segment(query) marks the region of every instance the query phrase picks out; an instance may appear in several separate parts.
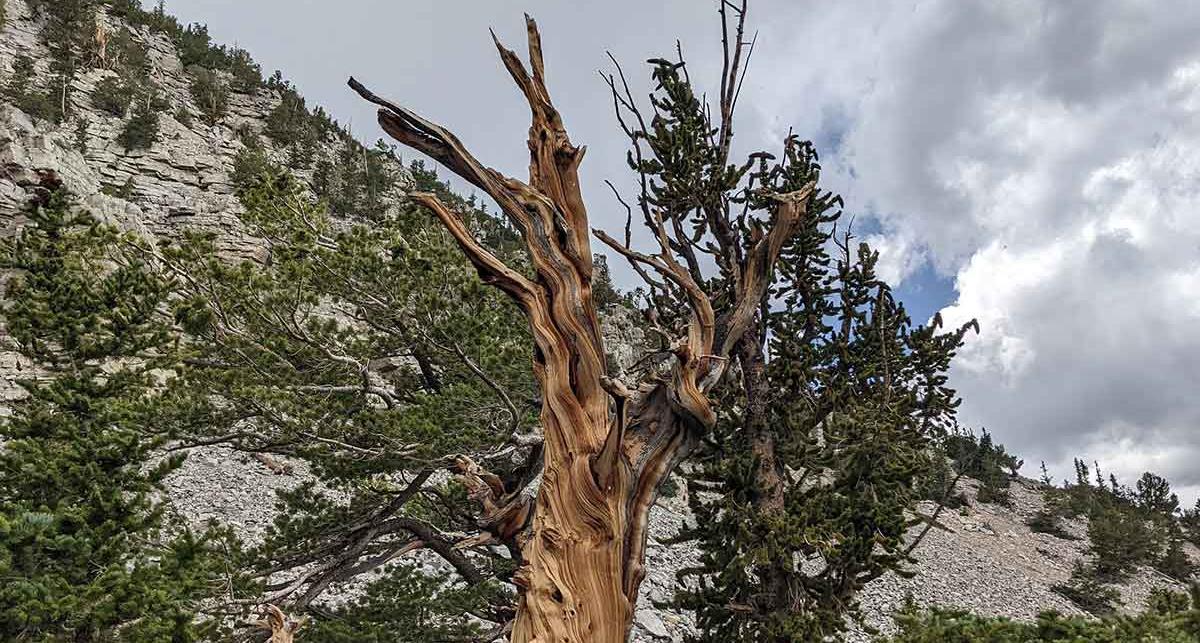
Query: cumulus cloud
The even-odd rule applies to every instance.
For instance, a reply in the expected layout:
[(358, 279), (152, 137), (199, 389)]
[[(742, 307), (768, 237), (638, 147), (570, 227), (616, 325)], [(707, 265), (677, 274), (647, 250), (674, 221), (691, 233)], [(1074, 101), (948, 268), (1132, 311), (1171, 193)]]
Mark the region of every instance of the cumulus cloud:
[(982, 327), (955, 363), (954, 380), (964, 397), (963, 420), (987, 428), (1029, 460), (1044, 458), (1057, 473), (1066, 472), (1074, 455), (1097, 460), (1128, 482), (1148, 468), (1167, 476), (1190, 498), (1200, 492), (1200, 329), (1200, 47), (1200, 5), (1189, 2), (1091, 1), (1087, 2), (930, 0), (925, 2), (839, 3), (797, 30), (791, 48), (769, 63), (787, 78), (761, 106), (767, 128), (777, 125), (767, 114), (796, 114), (818, 131), (830, 112), (846, 125), (832, 166), (851, 204), (872, 212), (884, 229), (878, 240), (889, 276), (907, 278), (926, 260), (954, 281), (958, 299), (942, 312), (950, 323), (978, 317)]
[[(943, 313), (952, 322), (978, 317), (982, 328), (954, 365), (954, 379), (964, 396), (963, 421), (986, 427), (1034, 466), (1040, 458), (1064, 476), (1074, 455), (1100, 460), (1102, 467), (1129, 481), (1148, 468), (1167, 476), (1193, 498), (1200, 488), (1200, 288), (1200, 4), (1192, 0), (753, 0), (751, 21), (760, 32), (740, 108), (739, 148), (774, 148), (790, 127), (822, 146), (828, 186), (842, 193), (882, 256), (881, 271), (919, 291), (931, 271), (953, 281), (957, 293)], [(679, 37), (699, 79), (717, 70), (714, 3), (674, 0), (649, 6), (637, 0), (586, 3), (532, 0), (521, 3), (402, 3), (362, 0), (344, 3), (333, 26), (323, 4), (276, 0), (170, 0), (168, 6), (185, 18), (210, 22), (217, 37), (242, 43), (270, 68), (280, 66), (315, 101), (374, 137), (372, 112), (343, 88), (344, 77), (352, 72), (453, 127), (480, 156), (507, 171), (522, 171), (527, 113), (495, 60), (486, 28), (493, 25), (512, 43), (520, 42), (520, 11), (531, 11), (543, 23), (551, 86), (577, 141), (590, 144), (584, 188), (600, 226), (620, 226), (621, 215), (601, 181), (625, 177), (624, 148), (612, 122), (610, 101), (594, 70), (608, 65), (602, 51), (612, 49), (644, 89), (640, 59), (668, 52)], [(289, 16), (285, 29), (265, 29), (283, 12)]]

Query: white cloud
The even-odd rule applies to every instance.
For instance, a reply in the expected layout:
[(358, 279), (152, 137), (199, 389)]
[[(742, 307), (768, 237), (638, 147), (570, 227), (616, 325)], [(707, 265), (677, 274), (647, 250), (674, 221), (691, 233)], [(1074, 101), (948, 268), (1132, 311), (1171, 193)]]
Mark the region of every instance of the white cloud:
[[(874, 212), (885, 232), (880, 238), (885, 275), (902, 278), (913, 274), (924, 260), (955, 280), (958, 300), (942, 312), (950, 323), (978, 317), (982, 328), (956, 360), (954, 379), (964, 397), (963, 420), (989, 429), (1026, 459), (1069, 469), (1072, 456), (1082, 456), (1130, 481), (1147, 468), (1168, 476), (1188, 496), (1200, 489), (1200, 347), (1200, 4), (1185, 1), (1137, 2), (1132, 0), (984, 2), (980, 0), (933, 0), (921, 2), (841, 2), (794, 21), (784, 19), (792, 45), (758, 64), (772, 67), (776, 83), (760, 112), (799, 117), (801, 131), (821, 131), (832, 113), (846, 126), (836, 158), (828, 164), (852, 208)], [(770, 28), (764, 38), (783, 37), (783, 29)]]
[(923, 249), (918, 242), (910, 237), (899, 234), (883, 234), (876, 233), (865, 236), (862, 240), (879, 253), (880, 257), (876, 269), (880, 277), (886, 281), (894, 284), (899, 283), (913, 274), (927, 259)]

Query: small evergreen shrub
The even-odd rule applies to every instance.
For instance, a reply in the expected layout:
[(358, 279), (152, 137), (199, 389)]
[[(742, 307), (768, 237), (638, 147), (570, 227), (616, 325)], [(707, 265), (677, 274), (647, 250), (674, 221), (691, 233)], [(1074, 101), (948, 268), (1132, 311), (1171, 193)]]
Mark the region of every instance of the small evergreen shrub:
[(1165, 550), (1161, 556), (1155, 561), (1154, 567), (1164, 574), (1181, 582), (1189, 582), (1198, 570), (1196, 564), (1192, 562), (1183, 548), (1184, 539), (1182, 533), (1177, 525), (1173, 525)]
[(928, 460), (921, 468), (924, 473), (919, 479), (917, 489), (920, 498), (932, 501), (951, 509), (965, 509), (968, 501), (965, 495), (956, 489), (952, 488), (955, 482), (956, 474), (950, 465), (943, 442), (939, 441), (931, 445), (924, 455)]
[(175, 18), (166, 14), (164, 1), (160, 0), (156, 3), (154, 9), (148, 11), (144, 9), (140, 0), (104, 0), (108, 7), (109, 15), (136, 27), (145, 27), (155, 34), (167, 33), (173, 37), (182, 29)]
[[(396, 632), (404, 632), (403, 641), (414, 643), (436, 643), (444, 641), (474, 641), (484, 638), (479, 626), (458, 616), (468, 610), (476, 609), (480, 602), (494, 602), (508, 599), (492, 583), (485, 583), (470, 587), (443, 588), (440, 580), (423, 573), (410, 564), (401, 564), (390, 568), (369, 583), (361, 596), (338, 607), (331, 618), (317, 621), (303, 631), (304, 640), (319, 641), (326, 643), (354, 643), (396, 640)], [(438, 597), (431, 601), (430, 596)]]
[(954, 463), (955, 470), (982, 483), (976, 498), (979, 502), (998, 504), (1006, 506), (1010, 504), (1009, 487), (1011, 480), (1023, 463), (1005, 450), (1003, 445), (994, 443), (990, 433), (984, 429), (980, 437), (968, 432), (956, 432), (946, 436), (946, 450)]
[(260, 137), (249, 123), (242, 123), (234, 130), (239, 140), (246, 148), (261, 148), (262, 144)]
[(303, 98), (289, 86), (285, 85), (280, 91), (281, 100), (268, 117), (265, 132), (273, 141), (288, 148), (289, 156), (289, 166), (294, 169), (309, 167), (314, 161), (318, 144), (325, 129), (321, 118), (310, 113)]
[(4, 86), (3, 95), (16, 107), (32, 117), (43, 120), (58, 121), (61, 116), (61, 104), (57, 102), (50, 91), (42, 91), (35, 85), (35, 64), (32, 58), (24, 53), (14, 57), (12, 72)]
[(207, 26), (200, 24), (191, 24), (179, 31), (175, 36), (175, 44), (180, 61), (184, 67), (197, 66), (211, 70), (216, 68), (218, 64)]
[(975, 499), (979, 502), (1007, 506), (1011, 506), (1011, 497), (1007, 489), (1007, 483), (1002, 486), (992, 483), (985, 483), (980, 486)]
[(1188, 611), (1192, 605), (1189, 595), (1183, 592), (1178, 592), (1163, 588), (1155, 588), (1150, 591), (1146, 604), (1147, 611), (1153, 614), (1164, 615), (1176, 614)]
[(254, 186), (264, 177), (270, 175), (275, 168), (266, 156), (261, 147), (253, 146), (248, 146), (238, 151), (235, 157), (233, 172), (231, 178), (235, 186), (240, 190)]
[(108, 76), (97, 83), (91, 97), (94, 106), (99, 109), (113, 116), (124, 117), (134, 96), (133, 86), (116, 76)]
[(222, 119), (228, 108), (229, 90), (216, 72), (202, 67), (195, 67), (190, 70), (192, 75), (191, 92), (192, 97), (200, 111), (202, 120), (209, 125), (214, 125)]
[[(333, 212), (345, 216), (376, 216), (384, 210), (383, 196), (396, 185), (396, 177), (391, 169), (397, 161), (393, 151), (381, 141), (373, 148), (366, 148), (351, 137), (341, 140), (341, 146), (333, 159), (323, 158), (316, 162), (312, 176), (312, 186), (315, 193), (327, 203)], [(470, 203), (473, 209), (476, 204)]]
[(130, 177), (119, 187), (111, 185), (106, 185), (101, 188), (101, 192), (109, 196), (125, 200), (129, 200), (134, 195), (135, 185), (132, 177)]
[(76, 120), (73, 140), (75, 148), (80, 154), (86, 155), (88, 151), (88, 125), (85, 119), (80, 118)]
[(1065, 597), (1081, 609), (1095, 616), (1102, 616), (1115, 613), (1117, 607), (1120, 603), (1119, 593), (1116, 589), (1106, 586), (1093, 568), (1085, 567), (1081, 562), (1076, 561), (1069, 580), (1067, 584), (1057, 584), (1051, 587), (1053, 591)]
[(309, 113), (303, 98), (293, 91), (285, 91), (280, 102), (267, 117), (265, 133), (277, 143), (285, 146), (294, 144), (298, 142), (309, 133)]
[(194, 67), (211, 71), (220, 71), (229, 73), (232, 79), (231, 89), (244, 93), (252, 92), (264, 85), (261, 68), (246, 51), (213, 44), (206, 25), (193, 24), (181, 29), (177, 24), (171, 29), (181, 63), (188, 68)]
[(1105, 579), (1122, 579), (1140, 565), (1152, 562), (1160, 546), (1155, 534), (1141, 515), (1115, 506), (1092, 512), (1088, 522), (1089, 552), (1093, 557), (1095, 569), (1098, 576)]
[(606, 258), (602, 255), (595, 255), (594, 262), (593, 300), (599, 310), (608, 310), (615, 306), (620, 304), (623, 300), (613, 284)]
[(967, 503), (967, 497), (951, 487), (960, 476), (967, 476), (981, 483), (975, 500), (982, 502), (1008, 506), (1011, 502), (1008, 487), (1023, 462), (1007, 453), (1003, 445), (995, 444), (986, 429), (979, 437), (972, 432), (955, 430), (935, 440), (927, 454), (931, 461), (924, 468), (925, 473), (919, 483), (921, 497), (944, 505), (950, 508), (957, 508)]
[(880, 643), (1138, 643), (1146, 642), (1189, 643), (1200, 640), (1200, 602), (1183, 594), (1175, 593), (1154, 603), (1145, 613), (1131, 616), (1114, 615), (1101, 618), (1069, 617), (1053, 612), (1041, 613), (1035, 622), (1027, 623), (1000, 617), (985, 617), (958, 610), (934, 609), (923, 612), (909, 605), (895, 616), (899, 631), (893, 638), (879, 639)]
[(1133, 504), (1146, 515), (1152, 519), (1167, 519), (1174, 518), (1179, 509), (1179, 503), (1177, 495), (1171, 491), (1170, 483), (1165, 479), (1151, 472), (1145, 472), (1137, 482), (1132, 497)]
[(228, 54), (227, 69), (233, 77), (232, 90), (244, 93), (251, 93), (263, 86), (262, 70), (260, 66), (254, 62), (249, 53), (241, 49), (231, 49)]
[(148, 149), (158, 140), (159, 132), (159, 115), (152, 102), (144, 102), (135, 107), (132, 117), (128, 120), (118, 138), (118, 142), (123, 146), (126, 152)]
[(678, 496), (680, 492), (680, 485), (674, 476), (670, 476), (665, 479), (659, 488), (660, 495), (665, 498), (674, 498)]
[(1044, 533), (1061, 539), (1072, 540), (1077, 539), (1065, 530), (1061, 522), (1061, 518), (1053, 512), (1046, 509), (1043, 509), (1038, 511), (1025, 522), (1034, 533)]
[(1186, 538), (1196, 546), (1200, 548), (1200, 499), (1198, 499), (1194, 508), (1185, 510), (1180, 520), (1180, 524), (1184, 532)]

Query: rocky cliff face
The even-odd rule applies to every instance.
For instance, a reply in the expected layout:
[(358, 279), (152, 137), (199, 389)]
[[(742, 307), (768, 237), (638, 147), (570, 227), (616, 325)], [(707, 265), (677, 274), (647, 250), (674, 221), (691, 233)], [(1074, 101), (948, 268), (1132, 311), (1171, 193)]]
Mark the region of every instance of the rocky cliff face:
[[(118, 138), (130, 116), (116, 116), (98, 106), (98, 85), (119, 75), (115, 70), (84, 65), (75, 75), (67, 100), (69, 118), (60, 124), (33, 117), (3, 98), (0, 104), (0, 234), (11, 234), (21, 224), (20, 214), (41, 171), (54, 171), (87, 210), (103, 220), (154, 238), (173, 239), (187, 229), (215, 232), (221, 252), (235, 259), (260, 256), (262, 245), (244, 231), (238, 215), (242, 209), (233, 180), (236, 155), (246, 147), (247, 134), (256, 138), (269, 159), (283, 164), (289, 153), (263, 135), (268, 118), (284, 97), (281, 91), (262, 87), (246, 93), (232, 83), (225, 114), (214, 124), (206, 124), (191, 92), (192, 77), (184, 67), (175, 45), (167, 36), (133, 26), (129, 30), (146, 52), (149, 76), (157, 87), (164, 108), (158, 112), (158, 139), (146, 149), (127, 150)], [(44, 25), (26, 0), (6, 0), (6, 18), (0, 30), (0, 81), (11, 86), (18, 59), (24, 56), (35, 62), (29, 89), (50, 84), (52, 55), (44, 33)], [(7, 352), (0, 353), (0, 400), (15, 393), (12, 377), (24, 367), (16, 356)], [(335, 136), (316, 141), (313, 158), (335, 159), (342, 144)], [(126, 26), (103, 15), (100, 22), (111, 35)], [(406, 170), (397, 163), (387, 170), (404, 181)], [(310, 178), (311, 170), (296, 170), (301, 180)], [(392, 204), (398, 203), (402, 194), (390, 195)]]
[[(159, 115), (159, 139), (147, 150), (126, 151), (117, 139), (125, 120), (96, 107), (93, 99), (97, 84), (117, 73), (107, 69), (84, 69), (77, 73), (69, 96), (71, 119), (60, 125), (36, 120), (7, 103), (0, 114), (0, 221), (8, 225), (25, 200), (22, 185), (32, 170), (51, 169), (60, 174), (66, 186), (99, 216), (164, 237), (175, 235), (184, 227), (199, 227), (219, 231), (226, 247), (240, 255), (253, 252), (254, 241), (239, 232), (237, 213), (240, 208), (230, 177), (236, 152), (243, 146), (236, 132), (245, 125), (261, 130), (266, 117), (280, 100), (273, 92), (231, 93), (227, 116), (211, 127), (194, 118), (188, 126), (176, 119), (179, 115), (200, 113), (189, 93), (190, 81), (170, 40), (142, 29), (133, 32), (147, 50), (151, 74), (170, 108)], [(8, 17), (0, 36), (0, 63), (6, 76), (13, 73), (14, 61), (23, 54), (35, 60), (37, 80), (48, 81), (50, 52), (29, 6), (22, 0), (7, 0)]]
[[(171, 238), (189, 227), (218, 232), (222, 251), (233, 257), (255, 257), (262, 247), (242, 230), (232, 177), (236, 155), (244, 148), (244, 132), (260, 133), (283, 96), (270, 88), (230, 94), (227, 112), (215, 125), (204, 124), (191, 94), (189, 77), (171, 40), (142, 28), (133, 33), (146, 48), (153, 78), (170, 108), (160, 113), (158, 141), (145, 150), (127, 152), (118, 139), (125, 120), (95, 106), (96, 87), (115, 71), (85, 68), (76, 75), (70, 95), (72, 118), (62, 125), (38, 120), (6, 101), (0, 105), (0, 230), (9, 235), (21, 225), (19, 212), (40, 172), (54, 171), (95, 215), (152, 237)], [(919, 561), (913, 579), (886, 576), (869, 585), (862, 599), (868, 623), (887, 632), (893, 612), (910, 593), (919, 604), (963, 607), (987, 614), (1027, 618), (1046, 608), (1074, 614), (1078, 610), (1050, 588), (1067, 580), (1072, 564), (1082, 556), (1087, 542), (1034, 533), (1024, 523), (1044, 502), (1034, 483), (1020, 480), (1014, 486), (1012, 508), (973, 503), (966, 511), (944, 511), (941, 520), (946, 529), (934, 529), (916, 552)], [(214, 517), (233, 525), (251, 541), (269, 524), (274, 490), (298, 486), (307, 476), (298, 462), (290, 474), (278, 475), (264, 464), (241, 454), (216, 447), (194, 450), (186, 466), (170, 482), (171, 495), (180, 510), (198, 523)], [(697, 553), (686, 545), (663, 544), (688, 517), (684, 496), (664, 497), (653, 514), (647, 576), (636, 616), (635, 641), (679, 641), (693, 630), (688, 615), (657, 609), (652, 604), (672, 596), (677, 571), (695, 561)], [(20, 55), (36, 60), (36, 80), (46, 82), (50, 53), (40, 25), (24, 0), (6, 0), (7, 19), (0, 33), (0, 74), (8, 80)], [(1139, 610), (1151, 587), (1175, 585), (1168, 579), (1147, 569), (1122, 588), (1127, 609)], [(0, 398), (16, 395), (13, 378), (27, 375), (30, 367), (11, 352), (0, 352)], [(603, 321), (612, 346), (641, 345), (638, 327), (618, 314)], [(315, 156), (333, 159), (338, 143), (332, 139), (317, 142)], [(264, 153), (281, 161), (286, 154), (263, 137)], [(1087, 533), (1083, 522), (1066, 525), (1078, 537)], [(973, 499), (974, 483), (965, 480), (962, 490)], [(870, 640), (861, 631), (850, 636), (851, 641)], [(617, 355), (618, 361), (632, 362), (635, 353)]]
[[(0, 233), (11, 235), (21, 223), (20, 214), (28, 198), (27, 189), (37, 184), (39, 172), (53, 171), (61, 177), (66, 187), (79, 197), (83, 205), (101, 219), (154, 236), (171, 236), (188, 224), (222, 231), (223, 245), (238, 253), (252, 252), (253, 242), (240, 233), (236, 213), (239, 206), (228, 177), (237, 144), (233, 124), (210, 127), (186, 127), (166, 113), (160, 117), (161, 140), (148, 150), (126, 153), (116, 139), (124, 121), (93, 107), (92, 94), (97, 83), (114, 72), (92, 68), (77, 75), (70, 95), (75, 127), (40, 120), (20, 110), (7, 99), (0, 103)], [(25, 0), (6, 0), (6, 18), (0, 32), (0, 73), (7, 87), (13, 85), (17, 61), (24, 55), (35, 62), (35, 74), (26, 85), (48, 82), (50, 53), (41, 24)], [(140, 34), (167, 101), (189, 110), (188, 82), (171, 43), (164, 38)], [(0, 400), (19, 394), (14, 379), (27, 376), (30, 368), (17, 354), (0, 348)], [(272, 95), (236, 96), (234, 117), (246, 121), (260, 120), (272, 107)]]

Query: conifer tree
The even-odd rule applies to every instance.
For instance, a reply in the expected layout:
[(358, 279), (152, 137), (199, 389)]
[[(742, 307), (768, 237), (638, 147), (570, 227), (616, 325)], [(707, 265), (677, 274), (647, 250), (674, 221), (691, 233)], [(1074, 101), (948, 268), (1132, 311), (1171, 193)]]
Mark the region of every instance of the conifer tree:
[[(929, 470), (929, 442), (950, 427), (957, 402), (943, 375), (965, 329), (939, 335), (937, 318), (930, 326), (915, 327), (874, 269), (878, 256), (864, 245), (851, 249), (848, 236), (833, 240), (835, 216), (816, 217), (793, 255), (784, 255), (777, 290), (783, 304), (767, 316), (760, 350), (770, 355), (760, 389), (740, 391), (734, 409), (700, 450), (699, 467), (688, 476), (696, 525), (680, 537), (697, 539), (702, 552), (701, 565), (684, 573), (700, 581), (695, 589), (682, 590), (676, 604), (696, 613), (702, 640), (771, 641), (820, 640), (841, 633), (855, 607), (855, 595), (867, 582), (890, 570), (902, 570), (912, 547), (903, 539), (911, 524), (904, 515), (917, 499), (917, 479)], [(842, 253), (835, 259), (825, 254), (835, 241)], [(763, 461), (771, 458), (773, 478), (763, 474)], [(752, 414), (762, 413), (757, 441)]]
[(1149, 518), (1162, 520), (1173, 518), (1179, 509), (1179, 501), (1177, 495), (1173, 493), (1167, 480), (1151, 472), (1144, 472), (1137, 482), (1133, 497), (1134, 504)]
[(1181, 520), (1181, 525), (1187, 538), (1194, 544), (1200, 547), (1200, 499), (1196, 499), (1198, 500), (1193, 508), (1184, 510)]
[[(527, 318), (533, 337), (533, 372), (541, 391), (541, 475), (534, 497), (498, 479), (481, 493), (494, 505), (486, 528), (493, 534), (516, 534), (518, 605), (511, 641), (624, 641), (644, 571), (648, 513), (661, 484), (700, 444), (726, 434), (728, 417), (739, 424), (735, 472), (747, 486), (760, 535), (770, 524), (769, 515), (796, 501), (800, 519), (863, 522), (841, 549), (834, 538), (820, 547), (834, 559), (844, 554), (848, 562), (831, 573), (829, 594), (843, 597), (873, 572), (861, 566), (869, 522), (895, 533), (903, 531), (904, 518), (890, 507), (908, 502), (923, 425), (940, 422), (951, 404), (941, 371), (965, 329), (941, 335), (931, 328), (909, 334), (907, 319), (869, 271), (865, 250), (842, 263), (841, 288), (835, 308), (853, 332), (826, 331), (818, 314), (826, 294), (803, 291), (819, 283), (823, 266), (804, 261), (841, 200), (819, 189), (813, 147), (794, 136), (785, 137), (778, 157), (764, 151), (737, 162), (731, 156), (733, 117), (750, 42), (745, 37), (746, 4), (722, 3), (725, 63), (712, 110), (697, 97), (683, 60), (651, 60), (653, 112), (642, 109), (620, 73), (608, 78), (640, 191), (628, 211), (623, 241), (596, 229), (597, 238), (629, 263), (647, 284), (646, 321), (658, 341), (650, 358), (628, 373), (610, 369), (596, 308), (588, 216), (577, 173), (585, 151), (571, 143), (547, 88), (540, 33), (528, 19), (529, 66), (497, 41), (500, 58), (532, 109), (529, 180), (510, 178), (486, 167), (447, 129), (377, 95), (353, 79), (350, 86), (379, 108), (380, 125), (394, 139), (431, 157), (492, 198), (521, 237), (525, 261), (504, 257), (436, 194), (414, 193), (414, 198), (436, 215), (484, 280), (509, 296)], [(767, 355), (773, 304), (791, 297), (791, 332), (799, 332), (795, 373), (774, 376), (805, 387), (784, 390), (796, 398), (824, 392), (819, 369), (809, 367), (804, 350), (831, 335), (847, 341), (866, 331), (855, 352), (895, 351), (838, 358), (849, 372), (816, 407), (793, 409), (797, 430), (778, 435), (772, 421), (785, 412), (772, 391)], [(786, 619), (789, 583), (797, 582), (785, 553), (797, 547), (785, 521), (768, 534), (781, 542), (764, 561), (737, 561), (752, 573), (766, 576), (764, 593), (780, 597), (750, 606), (756, 617)], [(830, 436), (822, 457), (835, 477), (827, 492), (807, 494), (790, 477), (797, 447), (819, 428)], [(861, 488), (841, 467), (859, 472), (873, 456), (889, 460), (881, 478)], [(652, 251), (631, 248), (631, 225), (636, 215), (652, 234)], [(877, 513), (873, 505), (881, 495), (889, 509)], [(786, 625), (770, 634), (807, 631)], [(877, 563), (899, 556), (893, 546)], [(908, 349), (922, 357), (908, 362)]]
[(1166, 527), (1167, 531), (1165, 549), (1155, 562), (1155, 567), (1163, 573), (1181, 582), (1188, 582), (1196, 573), (1199, 567), (1190, 558), (1185, 551), (1183, 546), (1185, 539), (1181, 526), (1175, 522), (1171, 522)]
[(179, 363), (172, 332), (161, 315), (172, 287), (123, 248), (121, 235), (77, 210), (52, 176), (43, 190), (27, 213), (29, 224), (2, 248), (2, 267), (14, 273), (5, 292), (3, 313), (6, 332), (33, 367), (21, 385), (26, 394), (0, 428), (0, 599), (0, 638), (7, 640), (53, 640), (192, 641), (211, 629), (196, 622), (200, 602), (228, 581), (216, 545), (224, 533), (193, 534), (170, 517), (158, 497), (164, 477), (181, 464), (182, 458), (156, 455), (164, 437), (149, 427), (160, 410), (156, 384)]
[(945, 642), (1034, 643), (1123, 643), (1153, 641), (1187, 643), (1200, 639), (1200, 586), (1193, 585), (1188, 593), (1157, 590), (1153, 592), (1146, 611), (1135, 615), (1111, 614), (1097, 619), (1063, 615), (1053, 612), (1041, 613), (1034, 622), (1016, 621), (1001, 617), (983, 617), (957, 610), (937, 609), (922, 612), (909, 604), (895, 617), (900, 630), (893, 638), (881, 639), (879, 643), (941, 643)]

